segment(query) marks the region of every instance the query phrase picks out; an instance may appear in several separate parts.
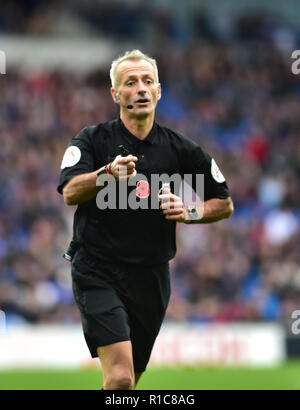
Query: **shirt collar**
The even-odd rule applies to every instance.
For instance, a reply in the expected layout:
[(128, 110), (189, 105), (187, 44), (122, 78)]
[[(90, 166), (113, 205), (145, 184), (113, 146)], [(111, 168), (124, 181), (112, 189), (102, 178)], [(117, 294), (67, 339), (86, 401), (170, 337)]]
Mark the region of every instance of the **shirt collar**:
[(133, 145), (138, 143), (142, 141), (147, 143), (154, 144), (154, 142), (157, 132), (157, 125), (155, 121), (150, 132), (145, 139), (141, 140), (131, 133), (125, 126), (122, 121), (120, 117), (118, 119), (118, 127), (122, 134), (127, 140), (129, 144)]

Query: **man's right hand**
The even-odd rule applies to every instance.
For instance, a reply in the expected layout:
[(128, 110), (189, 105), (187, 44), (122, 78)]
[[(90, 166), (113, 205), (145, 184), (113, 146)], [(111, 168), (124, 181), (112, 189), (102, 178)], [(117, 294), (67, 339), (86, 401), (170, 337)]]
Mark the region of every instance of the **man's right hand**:
[[(98, 183), (100, 169), (92, 172), (75, 176), (69, 180), (63, 189), (63, 196), (64, 200), (67, 205), (77, 205), (91, 199), (97, 195), (100, 189), (104, 188), (104, 182)], [(136, 174), (135, 163), (139, 159), (131, 154), (125, 157), (118, 155), (110, 165), (110, 172), (116, 180), (125, 180), (135, 176)], [(106, 171), (104, 175), (108, 177)]]
[(130, 154), (125, 157), (118, 155), (110, 165), (110, 171), (116, 180), (125, 180), (135, 176), (137, 172), (135, 168), (135, 164), (138, 160), (138, 158), (137, 157)]

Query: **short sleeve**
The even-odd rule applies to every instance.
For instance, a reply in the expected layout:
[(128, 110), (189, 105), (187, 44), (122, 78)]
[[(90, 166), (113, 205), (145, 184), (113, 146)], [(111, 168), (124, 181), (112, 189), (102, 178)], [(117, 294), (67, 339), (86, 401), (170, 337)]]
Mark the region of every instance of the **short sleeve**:
[(214, 198), (224, 199), (230, 196), (229, 191), (225, 178), (222, 173), (215, 160), (208, 154), (201, 149), (198, 145), (191, 141), (189, 141), (184, 150), (185, 154), (183, 161), (183, 173), (191, 174), (193, 175), (192, 184), (193, 191), (199, 192), (196, 185), (197, 181), (195, 177), (198, 174), (204, 174), (204, 201)]
[(69, 180), (75, 176), (82, 174), (91, 172), (95, 170), (95, 161), (91, 142), (89, 136), (88, 129), (84, 128), (71, 140), (66, 150), (62, 159), (61, 166), (59, 181), (57, 188), (57, 190), (61, 195), (64, 186)]

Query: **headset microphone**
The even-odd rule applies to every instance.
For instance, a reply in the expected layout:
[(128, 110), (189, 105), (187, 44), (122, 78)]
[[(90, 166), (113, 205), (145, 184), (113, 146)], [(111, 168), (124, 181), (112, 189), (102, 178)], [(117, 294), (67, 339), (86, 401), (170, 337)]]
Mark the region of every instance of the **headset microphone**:
[[(133, 109), (134, 108), (133, 105), (127, 105), (127, 109)], [(117, 102), (118, 94), (115, 94), (114, 99), (115, 102)]]

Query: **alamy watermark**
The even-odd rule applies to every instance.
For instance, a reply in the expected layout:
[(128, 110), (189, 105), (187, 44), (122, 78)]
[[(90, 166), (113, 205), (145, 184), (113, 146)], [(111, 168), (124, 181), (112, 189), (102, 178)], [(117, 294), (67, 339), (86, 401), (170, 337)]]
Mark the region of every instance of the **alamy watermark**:
[[(117, 184), (115, 178), (109, 174), (103, 174), (97, 179), (96, 186), (104, 186), (98, 193), (96, 199), (97, 207), (102, 210), (109, 209), (130, 209), (134, 210), (141, 209), (160, 209), (160, 205), (163, 201), (168, 202), (168, 199), (161, 200), (157, 197), (168, 193), (164, 188), (168, 188), (171, 192), (180, 197), (185, 205), (192, 205), (197, 206), (199, 218), (203, 217), (204, 207), (204, 174), (195, 174), (197, 175), (187, 174), (183, 175), (177, 174), (167, 175), (169, 174), (151, 174), (150, 184), (145, 174), (138, 173), (133, 177), (126, 179), (126, 177)], [(126, 176), (126, 166), (125, 171), (121, 174)], [(171, 201), (169, 208), (173, 206)], [(192, 187), (196, 187), (194, 191)]]
[(0, 74), (6, 74), (6, 55), (4, 51), (0, 50)]
[(0, 310), (0, 335), (4, 333), (5, 333), (6, 329), (6, 317), (4, 311)]
[(292, 319), (296, 319), (292, 322), (291, 329), (292, 334), (297, 335), (299, 335), (300, 333), (300, 310), (296, 310), (292, 312), (291, 317)]
[(291, 68), (292, 72), (294, 75), (298, 75), (300, 72), (300, 50), (294, 50), (292, 53), (291, 58), (295, 60), (292, 64)]

